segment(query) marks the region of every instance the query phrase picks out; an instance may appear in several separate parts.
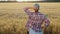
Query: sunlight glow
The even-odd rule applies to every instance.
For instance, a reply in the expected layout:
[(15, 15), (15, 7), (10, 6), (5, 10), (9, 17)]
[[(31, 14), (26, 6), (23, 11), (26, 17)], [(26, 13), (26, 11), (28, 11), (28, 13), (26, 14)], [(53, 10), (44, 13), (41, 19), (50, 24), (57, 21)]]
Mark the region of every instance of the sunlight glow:
[[(33, 1), (31, 0), (16, 0), (19, 1)], [(37, 0), (32, 0), (35, 1)]]

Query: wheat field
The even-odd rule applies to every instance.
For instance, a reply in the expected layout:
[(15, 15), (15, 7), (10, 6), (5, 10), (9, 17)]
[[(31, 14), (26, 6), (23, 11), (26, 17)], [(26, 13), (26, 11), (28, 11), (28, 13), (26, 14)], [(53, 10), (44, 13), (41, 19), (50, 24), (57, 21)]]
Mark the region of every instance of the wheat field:
[[(23, 8), (28, 6), (32, 6), (36, 3), (16, 3), (18, 2), (14, 3), (8, 3), (10, 2), (6, 3), (0, 3), (0, 34), (27, 34), (27, 29), (26, 31), (25, 24), (26, 24), (28, 19), (28, 15), (24, 12)], [(44, 30), (44, 34), (60, 34), (60, 3), (55, 2), (57, 3), (53, 2), (52, 3), (50, 2), (42, 2), (38, 3), (40, 4), (40, 10), (39, 11), (47, 16), (50, 20), (50, 26), (46, 29)]]

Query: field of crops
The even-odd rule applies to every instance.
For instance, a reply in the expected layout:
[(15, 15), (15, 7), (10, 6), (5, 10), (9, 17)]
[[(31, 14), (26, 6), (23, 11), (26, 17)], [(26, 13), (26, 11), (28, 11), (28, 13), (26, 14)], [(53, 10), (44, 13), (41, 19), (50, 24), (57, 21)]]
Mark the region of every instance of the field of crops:
[[(0, 34), (27, 34), (27, 30), (25, 29), (25, 25), (28, 19), (28, 15), (24, 12), (23, 8), (28, 6), (32, 6), (36, 3), (0, 3)], [(48, 28), (44, 30), (44, 34), (60, 34), (60, 3), (51, 3), (47, 2), (49, 3), (43, 2), (38, 4), (40, 4), (40, 12), (44, 13), (50, 20), (50, 22), (51, 22), (49, 27)]]

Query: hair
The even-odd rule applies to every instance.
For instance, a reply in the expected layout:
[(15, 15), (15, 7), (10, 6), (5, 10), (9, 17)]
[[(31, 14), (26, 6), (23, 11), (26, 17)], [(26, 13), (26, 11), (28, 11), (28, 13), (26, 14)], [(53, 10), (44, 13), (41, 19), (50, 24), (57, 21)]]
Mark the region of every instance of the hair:
[(39, 9), (40, 5), (39, 7), (39, 4), (35, 3), (37, 4), (34, 4), (35, 7)]

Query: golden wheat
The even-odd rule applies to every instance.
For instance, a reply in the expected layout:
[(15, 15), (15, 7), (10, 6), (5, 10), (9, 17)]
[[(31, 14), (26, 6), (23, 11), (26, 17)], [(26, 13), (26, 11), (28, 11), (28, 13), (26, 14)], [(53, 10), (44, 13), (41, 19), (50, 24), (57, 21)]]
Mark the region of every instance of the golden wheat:
[[(24, 12), (23, 8), (29, 6), (33, 6), (35, 4), (33, 3), (0, 3), (0, 34), (27, 34), (27, 30), (25, 28), (25, 24), (26, 24), (28, 19), (28, 15)], [(44, 31), (45, 34), (60, 34), (60, 3), (46, 3), (42, 2), (44, 3), (39, 3), (40, 5), (40, 12), (44, 13), (50, 20), (50, 22), (51, 22), (49, 27), (46, 29)]]

